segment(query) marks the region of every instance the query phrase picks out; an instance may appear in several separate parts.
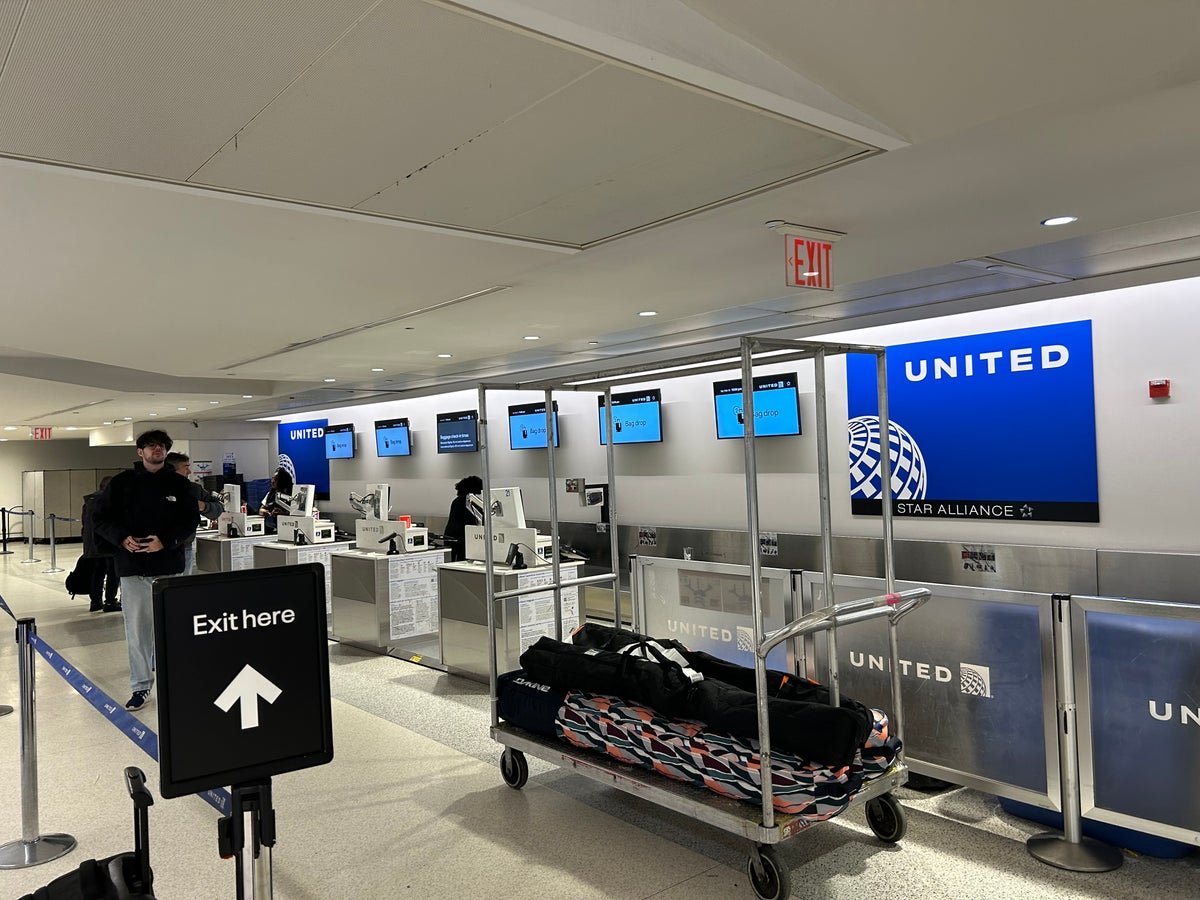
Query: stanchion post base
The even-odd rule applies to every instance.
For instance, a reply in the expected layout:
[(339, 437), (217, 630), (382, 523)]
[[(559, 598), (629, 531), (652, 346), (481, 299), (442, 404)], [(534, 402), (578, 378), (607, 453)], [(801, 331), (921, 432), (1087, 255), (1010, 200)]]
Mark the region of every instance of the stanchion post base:
[(22, 840), (13, 841), (0, 846), (0, 869), (13, 869), (29, 867), (54, 860), (73, 850), (76, 845), (76, 838), (66, 834), (57, 833), (38, 836), (36, 840), (29, 842)]
[(1118, 848), (1086, 836), (1081, 837), (1080, 843), (1070, 843), (1062, 833), (1048, 832), (1031, 836), (1027, 841), (1028, 852), (1039, 861), (1068, 871), (1096, 873), (1114, 870), (1123, 865), (1124, 853)]
[(0, 550), (0, 555), (10, 555), (14, 554), (14, 551), (8, 550)]
[(65, 571), (62, 567), (51, 567), (43, 570), (42, 574), (54, 574), (59, 573)]
[(0, 705), (0, 717), (6, 716), (14, 712), (14, 707), (7, 705)]
[(29, 564), (38, 563), (42, 561), (36, 558), (26, 559), (20, 560), (20, 564)]

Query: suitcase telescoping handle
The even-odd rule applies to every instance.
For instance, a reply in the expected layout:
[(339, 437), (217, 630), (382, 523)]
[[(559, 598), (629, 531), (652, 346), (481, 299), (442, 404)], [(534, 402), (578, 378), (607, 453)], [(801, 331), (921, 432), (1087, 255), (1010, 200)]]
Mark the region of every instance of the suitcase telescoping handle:
[(135, 857), (144, 891), (149, 894), (151, 890), (152, 880), (152, 873), (149, 856), (149, 842), (148, 809), (155, 802), (147, 786), (144, 773), (135, 766), (125, 768), (124, 773), (127, 789), (134, 806), (134, 819)]

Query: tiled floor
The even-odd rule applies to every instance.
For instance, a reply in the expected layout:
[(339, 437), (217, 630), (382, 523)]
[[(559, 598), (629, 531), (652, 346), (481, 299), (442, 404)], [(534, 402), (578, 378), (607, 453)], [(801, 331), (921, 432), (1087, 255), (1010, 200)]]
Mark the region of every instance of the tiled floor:
[[(273, 782), (279, 841), (274, 853), (274, 896), (287, 900), (318, 898), (654, 898), (660, 900), (718, 900), (754, 896), (745, 876), (746, 844), (734, 836), (532, 759), (531, 780), (522, 792), (505, 787), (498, 772), (499, 747), (488, 738), (488, 697), (484, 686), (409, 663), (334, 645), (330, 652), (336, 758), (330, 765), (278, 776)], [(1023, 840), (1043, 828), (1002, 813), (993, 797), (960, 788), (931, 798), (906, 789), (899, 793), (909, 815), (908, 836), (897, 846), (876, 841), (857, 810), (817, 827), (777, 847), (792, 875), (793, 897), (1015, 900), (1062, 898), (1193, 900), (1200, 896), (1200, 854), (1173, 861), (1127, 855), (1121, 870), (1085, 876), (1048, 867), (1028, 856)], [(88, 859), (132, 848), (132, 817), (121, 774), (125, 765), (140, 765), (157, 797), (158, 767), (37, 659), (39, 833), (68, 832), (80, 843), (70, 855), (37, 867), (0, 871), (0, 898), (18, 897)], [(25, 551), (0, 558), (0, 594), (18, 615), (36, 617), (40, 636), (120, 701), (129, 694), (122, 622), (116, 614), (88, 614), (86, 601), (67, 597), (60, 574), (42, 575), (48, 563), (22, 564)], [(158, 898), (230, 898), (235, 896), (233, 864), (216, 853), (216, 811), (195, 797), (156, 801), (151, 812), (151, 852)], [(18, 716), (0, 717), (0, 843), (22, 837)], [(0, 628), (0, 704), (17, 705), (17, 654), (8, 625)], [(67, 546), (59, 555), (59, 565), (70, 568), (78, 551)], [(152, 703), (138, 716), (156, 728), (156, 705)]]

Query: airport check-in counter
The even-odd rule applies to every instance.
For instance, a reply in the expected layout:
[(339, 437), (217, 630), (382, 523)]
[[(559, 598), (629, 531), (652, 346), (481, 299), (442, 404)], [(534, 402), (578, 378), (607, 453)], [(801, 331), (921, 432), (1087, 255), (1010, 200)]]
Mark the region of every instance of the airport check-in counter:
[(448, 557), (448, 551), (441, 549), (391, 555), (359, 550), (344, 550), (330, 555), (332, 584), (330, 624), (332, 639), (436, 668), (441, 668), (437, 569)]
[(232, 538), (217, 534), (206, 536), (198, 534), (196, 541), (196, 553), (195, 566), (198, 573), (227, 572), (255, 568), (254, 549), (257, 544), (273, 540), (274, 535), (256, 535)]
[[(449, 672), (482, 682), (489, 681), (489, 654), (487, 642), (487, 572), (484, 563), (465, 561), (440, 565), (437, 570), (438, 593), (441, 601), (440, 623), (443, 664)], [(519, 668), (519, 655), (541, 636), (555, 637), (554, 591), (550, 590), (497, 601), (495, 634), (498, 670), (501, 674)], [(519, 570), (497, 565), (492, 576), (495, 593), (553, 583), (552, 566), (540, 566)], [(582, 622), (578, 585), (561, 589), (562, 635), (565, 640)], [(560, 576), (563, 581), (579, 578), (579, 563), (565, 563), (560, 566)]]
[(255, 544), (253, 550), (253, 568), (261, 568), (318, 562), (323, 565), (325, 572), (325, 581), (326, 613), (332, 617), (332, 570), (331, 555), (336, 552), (346, 551), (353, 547), (353, 541), (338, 541), (327, 543), (307, 545), (298, 545), (290, 542), (269, 541)]

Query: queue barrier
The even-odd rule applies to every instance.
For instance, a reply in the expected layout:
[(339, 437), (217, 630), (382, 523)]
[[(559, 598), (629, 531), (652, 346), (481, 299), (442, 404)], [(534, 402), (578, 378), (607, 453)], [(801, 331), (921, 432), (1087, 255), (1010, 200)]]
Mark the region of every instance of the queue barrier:
[[(26, 867), (55, 859), (74, 848), (76, 839), (66, 834), (40, 834), (38, 822), (38, 797), (35, 670), (33, 653), (39, 654), (86, 700), (154, 760), (158, 762), (158, 737), (154, 730), (137, 719), (37, 634), (36, 623), (33, 618), (18, 618), (1, 595), (0, 610), (17, 622), (16, 638), (19, 646), (19, 679), (20, 683), (22, 838), (0, 846), (0, 869)], [(196, 794), (220, 813), (227, 815), (232, 806), (232, 796), (224, 789), (213, 789)]]

